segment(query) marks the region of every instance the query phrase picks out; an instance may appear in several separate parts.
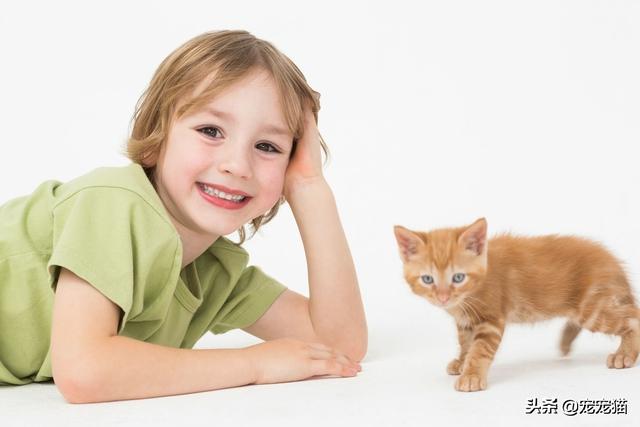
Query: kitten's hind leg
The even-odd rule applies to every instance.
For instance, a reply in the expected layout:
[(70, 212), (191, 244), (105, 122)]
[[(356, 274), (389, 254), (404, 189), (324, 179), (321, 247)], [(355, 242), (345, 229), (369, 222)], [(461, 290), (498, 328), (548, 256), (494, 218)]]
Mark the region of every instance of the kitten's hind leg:
[(624, 323), (626, 327), (618, 333), (621, 337), (621, 342), (619, 347), (616, 352), (609, 355), (607, 359), (607, 367), (618, 369), (625, 368), (629, 368), (634, 366), (640, 351), (640, 319), (636, 318), (627, 318)]
[(616, 352), (609, 355), (606, 362), (608, 367), (617, 369), (633, 367), (640, 352), (640, 312), (635, 304), (633, 296), (628, 292), (628, 284), (625, 279), (617, 283), (616, 287), (593, 286), (580, 306), (579, 323), (582, 328), (595, 332), (601, 332), (607, 334), (620, 336), (621, 342)]
[(566, 324), (562, 333), (560, 343), (560, 348), (562, 356), (567, 356), (570, 352), (572, 343), (582, 329), (579, 325), (569, 319)]

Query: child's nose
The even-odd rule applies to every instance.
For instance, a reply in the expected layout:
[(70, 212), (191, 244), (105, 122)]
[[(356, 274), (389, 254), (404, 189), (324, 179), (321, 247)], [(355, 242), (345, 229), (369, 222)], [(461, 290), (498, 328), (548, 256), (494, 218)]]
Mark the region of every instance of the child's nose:
[(252, 174), (252, 170), (249, 155), (243, 145), (230, 143), (228, 144), (224, 153), (220, 153), (222, 156), (218, 164), (219, 171), (224, 174), (230, 174), (242, 178), (251, 178)]

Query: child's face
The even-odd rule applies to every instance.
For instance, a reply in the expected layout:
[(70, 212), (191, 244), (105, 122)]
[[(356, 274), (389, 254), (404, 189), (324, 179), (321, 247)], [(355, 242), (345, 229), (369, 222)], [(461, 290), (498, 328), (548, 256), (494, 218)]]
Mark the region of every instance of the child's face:
[(285, 174), (293, 142), (293, 136), (286, 123), (275, 82), (267, 72), (256, 71), (225, 89), (203, 110), (173, 121), (167, 140), (159, 155), (155, 175), (157, 191), (178, 229), (187, 229), (203, 237), (208, 236), (215, 238), (232, 233), (254, 218), (265, 213), (275, 205), (282, 193)]

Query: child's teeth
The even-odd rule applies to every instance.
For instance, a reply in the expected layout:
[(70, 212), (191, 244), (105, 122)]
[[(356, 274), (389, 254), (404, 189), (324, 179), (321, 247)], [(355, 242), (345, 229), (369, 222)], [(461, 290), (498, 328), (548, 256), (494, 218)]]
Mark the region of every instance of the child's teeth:
[(244, 200), (246, 196), (228, 194), (226, 193), (202, 184), (201, 186), (206, 193), (213, 196), (230, 201), (239, 202)]

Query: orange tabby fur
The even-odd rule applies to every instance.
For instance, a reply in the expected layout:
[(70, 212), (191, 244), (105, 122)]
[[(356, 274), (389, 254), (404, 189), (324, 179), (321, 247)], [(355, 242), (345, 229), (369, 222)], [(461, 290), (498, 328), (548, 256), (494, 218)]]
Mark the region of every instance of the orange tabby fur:
[[(561, 337), (560, 348), (563, 354), (568, 354), (573, 341), (582, 328), (622, 337), (619, 348), (606, 359), (608, 368), (628, 368), (635, 364), (640, 348), (640, 311), (636, 306), (626, 275), (619, 261), (601, 245), (583, 238), (563, 236), (517, 237), (509, 235), (501, 235), (486, 241), (487, 224), (484, 217), (467, 227), (434, 230), (430, 232), (414, 232), (398, 225), (394, 229), (404, 267), (404, 276), (414, 293), (445, 309), (456, 321), (461, 354), (447, 365), (447, 373), (459, 376), (454, 387), (460, 391), (474, 391), (486, 389), (487, 373), (508, 322), (531, 322), (565, 316), (568, 320)], [(465, 279), (454, 285), (453, 275), (463, 272)], [(424, 280), (434, 282), (427, 285)]]

